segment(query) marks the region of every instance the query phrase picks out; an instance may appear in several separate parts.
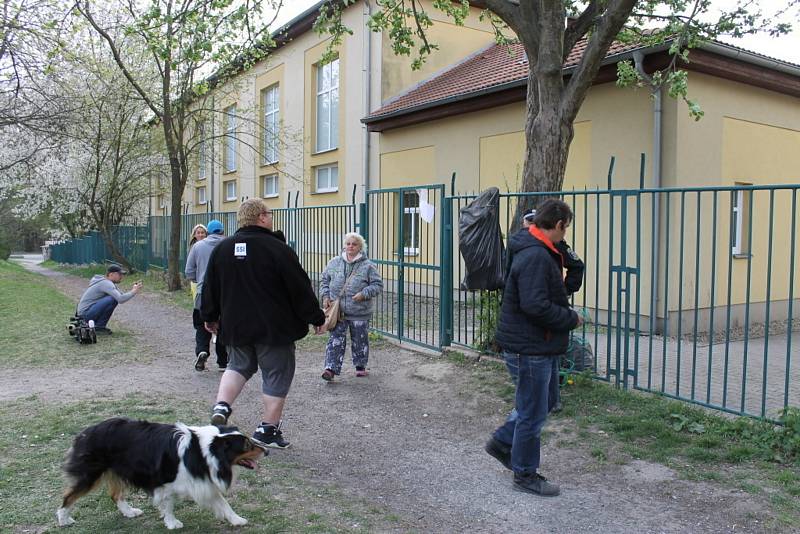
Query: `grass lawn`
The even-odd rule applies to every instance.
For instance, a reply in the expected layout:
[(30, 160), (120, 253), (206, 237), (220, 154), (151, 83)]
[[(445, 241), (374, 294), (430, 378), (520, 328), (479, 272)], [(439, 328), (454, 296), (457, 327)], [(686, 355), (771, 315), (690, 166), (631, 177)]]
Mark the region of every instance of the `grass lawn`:
[[(40, 532), (49, 527), (56, 529), (54, 512), (60, 506), (63, 488), (60, 466), (74, 436), (85, 427), (118, 414), (160, 422), (184, 421), (188, 424), (205, 419), (207, 407), (204, 402), (163, 397), (152, 399), (141, 396), (130, 396), (122, 399), (100, 398), (89, 402), (55, 405), (43, 403), (34, 396), (4, 405), (0, 415), (0, 424), (4, 430), (0, 435), (0, 493), (0, 532)], [(400, 528), (407, 531), (396, 516), (371, 503), (364, 502), (320, 481), (318, 475), (290, 462), (278, 451), (260, 461), (257, 471), (244, 471), (234, 485), (229, 501), (236, 512), (250, 521), (247, 526), (234, 528), (214, 518), (213, 514), (189, 501), (181, 501), (176, 507), (176, 517), (184, 523), (183, 532), (368, 532)], [(128, 502), (144, 511), (142, 516), (131, 519), (123, 518), (105, 491), (97, 490), (78, 501), (72, 515), (76, 522), (69, 532), (96, 532), (139, 533), (165, 530), (157, 511), (143, 492), (133, 491)]]
[(78, 366), (108, 366), (142, 359), (138, 355), (134, 357), (132, 336), (123, 329), (115, 329), (113, 336), (102, 336), (96, 345), (82, 345), (69, 335), (66, 327), (75, 310), (76, 303), (53, 287), (45, 277), (27, 271), (18, 265), (5, 261), (0, 261), (0, 317), (3, 327), (0, 331), (0, 345), (6, 348), (0, 360), (5, 367), (27, 367), (60, 368)]

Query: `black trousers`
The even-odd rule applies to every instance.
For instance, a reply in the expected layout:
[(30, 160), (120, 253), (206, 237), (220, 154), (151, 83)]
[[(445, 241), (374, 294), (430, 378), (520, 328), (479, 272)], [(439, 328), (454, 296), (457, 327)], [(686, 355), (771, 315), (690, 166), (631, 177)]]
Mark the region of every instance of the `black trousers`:
[[(206, 352), (210, 354), (210, 344), (212, 336), (205, 328), (198, 309), (193, 309), (193, 324), (196, 332), (195, 339), (196, 343), (195, 352), (195, 356), (201, 352)], [(227, 367), (228, 359), (227, 351), (225, 347), (218, 337), (216, 344), (217, 365), (221, 367)]]

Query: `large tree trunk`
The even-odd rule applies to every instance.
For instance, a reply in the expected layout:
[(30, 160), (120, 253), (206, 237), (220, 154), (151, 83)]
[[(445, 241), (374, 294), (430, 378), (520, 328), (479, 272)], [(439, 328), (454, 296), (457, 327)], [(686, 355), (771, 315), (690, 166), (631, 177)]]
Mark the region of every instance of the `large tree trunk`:
[(182, 221), (182, 199), (183, 189), (181, 173), (177, 158), (170, 156), (171, 178), (171, 207), (170, 230), (170, 241), (168, 253), (168, 268), (166, 281), (168, 290), (175, 291), (181, 288), (180, 267), (179, 263), (180, 259), (180, 241)]
[[(526, 151), (521, 192), (556, 192), (562, 189), (569, 149), (574, 133), (571, 117), (565, 117), (562, 102), (564, 95), (564, 80), (562, 71), (564, 28), (558, 22), (564, 20), (563, 7), (553, 6), (540, 12), (539, 31), (538, 38), (524, 43), (529, 65), (526, 105)], [(541, 203), (545, 196), (519, 197), (516, 210), (511, 229), (515, 230), (520, 226), (522, 213)]]

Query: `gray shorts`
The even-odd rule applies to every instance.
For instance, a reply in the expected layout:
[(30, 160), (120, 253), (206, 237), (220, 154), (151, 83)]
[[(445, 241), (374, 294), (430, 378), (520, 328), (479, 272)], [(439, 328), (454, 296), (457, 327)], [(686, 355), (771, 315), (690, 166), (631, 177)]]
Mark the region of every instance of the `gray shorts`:
[(287, 397), (295, 372), (295, 344), (275, 346), (260, 344), (241, 346), (227, 346), (229, 360), (227, 368), (240, 374), (248, 380), (254, 375), (257, 369), (261, 368), (262, 382), (262, 392), (266, 395), (282, 398)]

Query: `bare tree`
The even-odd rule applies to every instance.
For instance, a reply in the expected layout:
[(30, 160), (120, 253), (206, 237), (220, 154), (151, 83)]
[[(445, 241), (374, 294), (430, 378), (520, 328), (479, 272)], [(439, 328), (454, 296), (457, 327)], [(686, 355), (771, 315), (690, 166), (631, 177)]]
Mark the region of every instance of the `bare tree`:
[[(273, 43), (268, 30), (282, 3), (275, 0), (244, 0), (240, 2), (229, 0), (188, 0), (181, 2), (165, 0), (94, 2), (90, 0), (76, 0), (75, 9), (104, 40), (124, 77), (148, 107), (161, 127), (170, 170), (171, 220), (167, 283), (171, 290), (180, 289), (180, 270), (179, 261), (182, 197), (190, 172), (190, 158), (201, 142), (196, 138), (200, 123), (209, 117), (200, 111), (214, 107), (204, 105), (204, 100), (214, 88), (222, 86), (266, 56)], [(134, 69), (126, 52), (112, 32), (97, 15), (97, 10), (114, 10), (123, 9), (132, 22), (125, 25), (124, 35), (138, 38), (149, 54), (149, 67), (143, 73)], [(152, 90), (145, 86), (145, 77), (155, 75), (159, 86)], [(261, 13), (270, 13), (265, 20)]]

